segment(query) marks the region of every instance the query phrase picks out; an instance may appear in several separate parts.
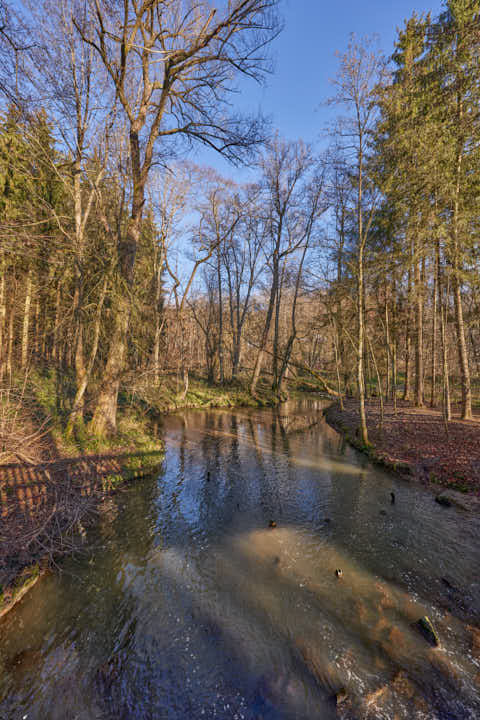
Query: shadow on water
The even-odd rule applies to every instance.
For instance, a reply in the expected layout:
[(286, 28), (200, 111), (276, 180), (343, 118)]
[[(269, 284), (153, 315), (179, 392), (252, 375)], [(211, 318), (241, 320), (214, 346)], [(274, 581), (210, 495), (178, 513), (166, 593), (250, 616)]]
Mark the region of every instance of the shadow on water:
[[(478, 566), (478, 519), (438, 507), (423, 488), (406, 485), (371, 466), (320, 419), (321, 402), (308, 400), (273, 411), (191, 411), (167, 418), (162, 429), (168, 448), (163, 474), (132, 485), (126, 493), (107, 500), (98, 526), (89, 535), (95, 551), (64, 563), (64, 573), (47, 577), (0, 623), (0, 719), (6, 720), (26, 717), (30, 720), (196, 718), (293, 719), (364, 718), (480, 718), (480, 658)], [(412, 624), (426, 613), (433, 620), (441, 639), (441, 648), (431, 648)], [(390, 504), (390, 491), (395, 490), (397, 501)]]

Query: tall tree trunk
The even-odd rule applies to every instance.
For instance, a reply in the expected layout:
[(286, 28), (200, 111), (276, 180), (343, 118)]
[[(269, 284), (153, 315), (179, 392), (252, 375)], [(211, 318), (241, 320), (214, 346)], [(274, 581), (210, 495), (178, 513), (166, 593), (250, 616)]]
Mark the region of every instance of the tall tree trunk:
[(277, 290), (275, 301), (274, 337), (273, 338), (273, 355), (272, 359), (273, 373), (273, 380), (272, 389), (278, 393), (280, 389), (280, 383), (281, 370), (279, 369), (280, 355), (280, 320), (282, 300), (282, 294), (285, 272), (286, 264), (284, 261), (280, 279)]
[(434, 281), (432, 311), (432, 334), (431, 357), (431, 388), (430, 405), (432, 408), (435, 406), (436, 390), (437, 360), (437, 318), (438, 296), (439, 256), (439, 242), (437, 241), (435, 245), (435, 256)]
[[(472, 418), (472, 408), (471, 385), (469, 362), (465, 333), (461, 287), (461, 271), (463, 263), (460, 248), (460, 205), (461, 183), (463, 171), (463, 164), (465, 141), (465, 137), (459, 137), (456, 168), (456, 181), (453, 220), (453, 243), (451, 263), (453, 270), (453, 291), (455, 310), (455, 317), (459, 363), (461, 375), (462, 395), (462, 419), (468, 420)], [(463, 125), (464, 111), (462, 97), (459, 91), (457, 98), (457, 122), (460, 129)]]
[(357, 306), (358, 340), (357, 357), (357, 379), (359, 399), (360, 426), (362, 441), (365, 446), (369, 444), (366, 417), (365, 400), (364, 365), (365, 330), (364, 321), (364, 254), (363, 241), (361, 241), (358, 256), (358, 263), (357, 267), (358, 277), (357, 289), (358, 293)]
[(358, 243), (359, 241), (357, 264), (357, 317), (358, 333), (357, 356), (357, 380), (359, 399), (360, 428), (362, 441), (365, 447), (369, 444), (365, 404), (365, 382), (364, 378), (365, 350), (365, 292), (364, 269), (364, 255), (366, 244), (366, 238), (364, 226), (363, 209), (363, 164), (364, 160), (363, 153), (363, 134), (360, 130), (359, 137), (357, 205), (356, 210), (358, 230)]
[(344, 410), (343, 394), (342, 392), (340, 370), (340, 358), (338, 350), (338, 332), (332, 317), (331, 320), (331, 324), (333, 332), (334, 351), (336, 372), (337, 380), (337, 390), (339, 398), (341, 412)]
[(258, 382), (264, 359), (266, 346), (268, 340), (278, 288), (279, 278), (278, 257), (273, 257), (273, 275), (268, 307), (264, 326), (262, 334), (259, 348), (254, 368), (250, 389), (252, 395), (255, 395)]
[(338, 338), (338, 350), (340, 367), (343, 369), (343, 389), (345, 394), (348, 395), (350, 386), (351, 375), (348, 363), (348, 359), (345, 350), (344, 323), (343, 310), (341, 297), (337, 304), (337, 316)]
[(415, 285), (416, 307), (416, 336), (415, 340), (416, 348), (416, 363), (415, 398), (416, 407), (421, 408), (424, 406), (424, 368), (423, 345), (423, 287), (421, 273), (421, 265), (418, 250), (418, 244), (416, 243), (414, 264), (415, 262)]
[[(37, 293), (37, 297), (35, 302), (34, 319), (33, 325), (34, 327), (34, 341), (33, 345), (36, 358), (40, 356), (41, 352), (46, 360), (46, 348), (41, 346), (41, 339), (42, 335), (40, 321), (40, 300)], [(46, 324), (44, 321), (44, 326)]]
[[(87, 380), (86, 362), (84, 352), (84, 327), (83, 306), (84, 284), (84, 259), (85, 247), (83, 225), (81, 175), (81, 157), (77, 156), (74, 164), (73, 175), (74, 212), (75, 226), (75, 252), (73, 305), (72, 310), (74, 334), (75, 339), (73, 353), (73, 361), (76, 379), (76, 396), (84, 398), (84, 387)], [(76, 421), (79, 416), (83, 417), (83, 408), (74, 403), (74, 420)]]
[(21, 355), (21, 367), (25, 368), (28, 362), (29, 344), (30, 314), (30, 310), (32, 298), (32, 269), (30, 268), (27, 275), (23, 318)]
[(158, 382), (160, 375), (160, 341), (164, 323), (162, 319), (163, 304), (162, 303), (162, 273), (164, 266), (164, 256), (163, 244), (158, 258), (157, 255), (157, 265), (155, 275), (155, 311), (154, 315), (155, 319), (155, 328), (153, 353), (154, 373), (156, 382)]
[(412, 319), (412, 268), (410, 263), (408, 270), (407, 310), (405, 345), (405, 375), (403, 399), (406, 401), (411, 401), (412, 389), (411, 355), (412, 343), (411, 339)]
[(224, 384), (225, 379), (224, 368), (223, 341), (223, 299), (222, 290), (220, 245), (217, 250), (217, 270), (218, 292), (218, 296), (219, 304), (218, 308), (219, 316), (218, 352), (219, 370), (219, 379), (221, 384)]
[(448, 350), (447, 345), (446, 326), (447, 322), (446, 317), (447, 312), (445, 307), (442, 311), (441, 331), (442, 335), (442, 346), (443, 368), (443, 401), (444, 415), (448, 423), (451, 419), (451, 405), (449, 381)]
[[(297, 273), (294, 295), (292, 300), (291, 321), (291, 325), (290, 332), (286, 347), (283, 356), (277, 386), (277, 393), (281, 395), (284, 381), (286, 378), (293, 347), (297, 336), (296, 317), (296, 313), (298, 298), (302, 275), (304, 262), (308, 248), (308, 243), (306, 243), (302, 254)], [(338, 358), (335, 343), (335, 352), (337, 371), (338, 374)], [(282, 274), (282, 283), (283, 281), (283, 272)], [(339, 373), (337, 378), (339, 382)]]
[(76, 340), (74, 344), (73, 358), (75, 370), (77, 388), (82, 384), (84, 379), (86, 370), (85, 368), (84, 345), (84, 337), (83, 318), (80, 309), (81, 300), (78, 294), (79, 288), (75, 287), (73, 313)]
[(8, 347), (6, 359), (6, 371), (10, 382), (11, 382), (13, 367), (13, 360), (14, 338), (14, 326), (15, 312), (14, 299), (15, 295), (14, 293), (11, 299), (9, 315), (8, 328)]
[(109, 349), (106, 365), (103, 373), (102, 382), (91, 423), (91, 431), (98, 435), (115, 432), (117, 423), (117, 403), (121, 377), (124, 370), (127, 351), (127, 339), (130, 317), (130, 300), (124, 296), (120, 296), (117, 301), (117, 306), (115, 316), (115, 323)]
[(131, 310), (131, 293), (136, 250), (140, 234), (141, 210), (143, 203), (143, 193), (140, 201), (138, 195), (134, 203), (134, 213), (129, 222), (126, 240), (119, 242), (118, 254), (119, 260), (119, 281), (117, 285), (117, 292), (113, 332), (109, 347), (106, 365), (102, 376), (100, 389), (91, 423), (91, 428), (94, 433), (100, 435), (115, 432), (117, 423), (117, 408), (119, 388), (127, 357), (127, 342)]
[(4, 262), (3, 253), (0, 271), (0, 382), (2, 382), (6, 367), (7, 331), (7, 325), (6, 286), (5, 266)]
[(380, 417), (380, 433), (383, 433), (384, 421), (384, 406), (383, 389), (381, 379), (381, 377), (371, 341), (367, 334), (366, 337), (375, 371), (378, 387), (378, 394), (380, 405), (381, 416)]
[(177, 321), (180, 332), (180, 368), (183, 380), (183, 389), (178, 400), (182, 403), (186, 398), (189, 387), (189, 374), (186, 362), (186, 343), (185, 339), (186, 335), (186, 330), (185, 317), (183, 307), (183, 303), (178, 304), (178, 298), (176, 298), (177, 316)]
[(55, 312), (53, 334), (53, 341), (52, 354), (55, 362), (58, 366), (61, 361), (61, 351), (59, 339), (60, 335), (60, 315), (61, 293), (61, 284), (59, 281), (56, 289), (55, 306)]
[(229, 316), (232, 338), (231, 360), (232, 362), (231, 381), (235, 381), (239, 369), (240, 359), (241, 326), (240, 319), (240, 296), (237, 278), (237, 288), (233, 289), (231, 273), (228, 261), (224, 261), (227, 275), (228, 291), (228, 298)]
[(278, 364), (279, 342), (279, 325), (280, 303), (280, 291), (278, 286), (275, 299), (274, 312), (274, 321), (273, 340), (272, 344), (273, 348), (272, 361), (272, 374), (273, 378), (272, 389), (276, 389), (278, 384)]
[(447, 289), (443, 289), (443, 275), (439, 265), (438, 278), (438, 287), (439, 305), (441, 324), (442, 373), (443, 379), (443, 404), (442, 402), (444, 417), (446, 422), (451, 421), (451, 406), (449, 380), (448, 350), (447, 339), (448, 305), (449, 291), (447, 282)]
[(77, 331), (78, 329), (77, 340), (74, 356), (74, 362), (76, 378), (76, 394), (74, 403), (73, 418), (72, 422), (75, 422), (83, 417), (84, 408), (83, 407), (83, 400), (88, 381), (87, 376), (87, 371), (85, 363), (85, 359), (83, 337), (83, 317), (78, 324)]
[(393, 281), (393, 293), (392, 291), (393, 298), (392, 309), (391, 326), (392, 348), (392, 386), (391, 390), (394, 413), (396, 415), (397, 407), (397, 376), (398, 372), (397, 368), (398, 362), (397, 358), (398, 352), (397, 323), (397, 311), (398, 307), (396, 274), (394, 272)]
[(363, 343), (363, 374), (364, 382), (365, 398), (370, 397), (372, 392), (372, 378), (370, 370), (370, 360), (368, 350), (368, 345), (366, 341), (367, 329), (366, 297), (366, 293), (365, 282), (363, 281), (364, 288), (363, 293), (363, 334), (364, 338)]
[(385, 307), (384, 311), (385, 315), (385, 332), (386, 354), (386, 373), (385, 396), (385, 400), (387, 403), (390, 396), (390, 386), (391, 358), (391, 351), (390, 328), (390, 324), (388, 296), (387, 287), (385, 287)]
[(130, 321), (132, 292), (136, 254), (141, 232), (142, 215), (145, 198), (145, 185), (151, 164), (146, 158), (142, 167), (141, 162), (141, 154), (139, 133), (142, 126), (131, 126), (129, 140), (133, 191), (132, 196), (131, 214), (128, 224), (125, 238), (117, 237), (117, 250), (119, 273), (118, 294), (112, 339), (109, 346), (107, 361), (101, 382), (101, 387), (96, 404), (91, 424), (92, 429), (97, 435), (116, 431), (117, 406), (120, 383), (127, 357), (127, 343)]
[(337, 258), (337, 286), (336, 320), (336, 324), (338, 343), (337, 342), (338, 361), (343, 370), (344, 393), (348, 395), (350, 382), (350, 374), (345, 351), (344, 326), (344, 321), (342, 299), (340, 291), (343, 278), (343, 257), (344, 239), (345, 235), (343, 213), (339, 232), (340, 237)]
[(466, 342), (462, 300), (460, 282), (457, 274), (454, 272), (453, 281), (453, 290), (455, 310), (455, 315), (457, 338), (457, 345), (461, 375), (462, 397), (462, 419), (472, 419), (472, 402), (470, 372), (467, 346)]
[(160, 317), (157, 311), (155, 314), (155, 324), (154, 347), (153, 352), (154, 374), (155, 379), (158, 384), (160, 373), (160, 342), (161, 330)]
[(93, 369), (98, 349), (99, 340), (101, 325), (101, 317), (109, 278), (105, 275), (102, 291), (98, 303), (93, 331), (93, 340), (87, 365), (85, 367), (85, 371), (83, 377), (79, 386), (77, 387), (72, 410), (67, 424), (66, 431), (67, 438), (71, 435), (76, 424), (83, 416), (84, 397), (86, 393), (91, 374)]
[(235, 332), (233, 334), (233, 346), (232, 369), (232, 380), (235, 380), (238, 374), (241, 358), (241, 337), (239, 333)]

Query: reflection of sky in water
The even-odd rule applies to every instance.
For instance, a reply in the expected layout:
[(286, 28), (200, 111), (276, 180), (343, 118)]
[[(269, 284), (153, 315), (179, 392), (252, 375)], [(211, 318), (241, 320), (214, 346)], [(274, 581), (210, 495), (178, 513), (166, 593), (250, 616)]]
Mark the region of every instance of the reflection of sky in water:
[[(311, 429), (289, 434), (274, 410), (187, 412), (165, 420), (167, 452), (161, 477), (139, 482), (110, 501), (110, 509), (91, 538), (101, 546), (92, 556), (65, 562), (65, 573), (44, 579), (0, 625), (0, 718), (16, 718), (28, 711), (29, 720), (83, 718), (148, 720), (154, 718), (296, 718), (312, 720), (335, 717), (333, 694), (346, 682), (356, 718), (365, 717), (365, 700), (382, 687), (383, 718), (419, 718), (480, 717), (478, 692), (473, 683), (477, 670), (463, 616), (478, 613), (479, 519), (436, 506), (431, 495), (418, 486), (409, 486), (372, 467), (322, 422)], [(445, 646), (434, 654), (410, 624), (425, 612), (438, 624)], [(399, 672), (407, 672), (418, 694), (429, 704), (425, 716), (400, 689), (390, 689)], [(320, 409), (307, 401), (280, 410), (312, 415)], [(334, 570), (343, 568), (343, 580), (337, 581)], [(392, 488), (398, 498), (394, 506), (389, 505)], [(277, 530), (268, 529), (269, 519), (276, 519)], [(447, 578), (455, 590), (448, 590), (441, 577)], [(452, 679), (455, 673), (462, 680), (458, 687)]]

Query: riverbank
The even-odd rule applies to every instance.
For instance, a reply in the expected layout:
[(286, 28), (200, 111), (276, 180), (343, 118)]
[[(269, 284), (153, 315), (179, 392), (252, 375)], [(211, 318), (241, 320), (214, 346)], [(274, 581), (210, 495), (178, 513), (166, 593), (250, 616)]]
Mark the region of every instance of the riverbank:
[(370, 447), (364, 447), (360, 439), (358, 406), (356, 400), (346, 399), (342, 410), (338, 401), (325, 410), (326, 421), (335, 429), (344, 435), (350, 444), (368, 455), (371, 460), (407, 479), (421, 482), (435, 491), (440, 502), (445, 505), (456, 504), (467, 509), (480, 509), (480, 415), (474, 421), (463, 421), (456, 414), (446, 428), (441, 412), (430, 408), (415, 408), (399, 400), (396, 413), (392, 404), (385, 404), (383, 426), (379, 400), (369, 400), (366, 405), (367, 419)]
[(20, 462), (30, 465), (43, 462), (88, 455), (135, 452), (141, 450), (156, 449), (156, 426), (163, 415), (184, 409), (218, 407), (238, 407), (243, 406), (260, 407), (276, 405), (278, 401), (267, 383), (259, 384), (258, 395), (254, 399), (249, 392), (247, 381), (220, 385), (210, 384), (203, 378), (191, 374), (187, 391), (176, 375), (171, 374), (155, 379), (148, 375), (142, 376), (129, 383), (129, 391), (121, 391), (118, 398), (117, 427), (114, 435), (100, 436), (90, 431), (89, 422), (92, 416), (94, 397), (86, 399), (83, 417), (67, 432), (75, 394), (74, 377), (67, 372), (61, 375), (52, 367), (41, 370), (31, 370), (26, 374), (13, 379), (10, 388), (0, 391), (0, 466), (10, 462)]

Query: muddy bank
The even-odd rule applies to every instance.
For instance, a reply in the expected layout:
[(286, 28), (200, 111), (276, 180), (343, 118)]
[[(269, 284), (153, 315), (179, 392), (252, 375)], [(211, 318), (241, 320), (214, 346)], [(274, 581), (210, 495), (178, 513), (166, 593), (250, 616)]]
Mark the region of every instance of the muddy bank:
[(358, 406), (354, 400), (345, 400), (343, 411), (337, 401), (324, 411), (327, 422), (345, 437), (352, 446), (366, 454), (375, 463), (399, 475), (405, 479), (420, 482), (434, 492), (440, 505), (447, 507), (454, 505), (463, 509), (480, 512), (480, 422), (480, 418), (473, 421), (465, 421), (455, 418), (448, 424), (448, 434), (440, 411), (413, 408), (399, 401), (396, 413), (392, 404), (385, 405), (383, 423), (378, 401), (368, 401), (366, 407), (370, 447), (365, 447), (360, 439)]

